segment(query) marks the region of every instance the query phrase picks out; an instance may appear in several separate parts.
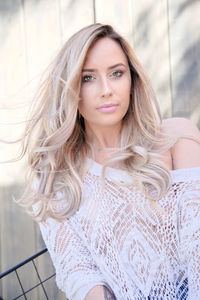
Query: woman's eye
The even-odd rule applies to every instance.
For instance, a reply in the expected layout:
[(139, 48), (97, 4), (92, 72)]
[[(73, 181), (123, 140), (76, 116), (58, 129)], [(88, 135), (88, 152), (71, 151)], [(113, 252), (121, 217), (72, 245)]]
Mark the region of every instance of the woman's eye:
[(111, 76), (114, 77), (121, 77), (123, 73), (122, 71), (118, 70), (119, 71), (114, 71)]
[(85, 82), (89, 82), (93, 80), (94, 80), (94, 76), (90, 75), (86, 75), (82, 77), (82, 82), (84, 83)]

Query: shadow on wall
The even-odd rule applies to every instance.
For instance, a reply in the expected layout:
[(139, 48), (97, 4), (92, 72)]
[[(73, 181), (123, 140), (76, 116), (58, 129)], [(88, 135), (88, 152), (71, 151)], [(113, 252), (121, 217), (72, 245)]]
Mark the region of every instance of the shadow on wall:
[[(46, 5), (44, 0), (0, 0), (0, 14), (1, 24), (4, 25), (0, 27), (0, 45), (2, 45), (7, 37), (9, 37), (10, 24), (16, 16), (18, 16), (21, 14), (23, 20), (25, 13), (27, 5), (28, 6), (35, 7), (37, 10), (37, 6), (43, 4), (43, 3)], [(74, 11), (74, 6), (77, 6), (77, 3), (81, 0), (66, 0), (65, 8), (66, 10), (66, 16), (70, 11)], [(95, 0), (91, 1), (91, 5), (93, 5), (93, 11), (95, 7)], [(58, 7), (59, 5), (59, 1), (61, 0), (52, 0), (52, 4), (54, 2), (58, 2)], [(51, 4), (51, 0), (49, 1)]]
[[(138, 17), (136, 21), (135, 29), (136, 35), (136, 48), (138, 47), (143, 51), (150, 50), (145, 62), (146, 69), (151, 71), (152, 77), (159, 82), (157, 89), (161, 95), (164, 95), (170, 91), (171, 99), (168, 104), (163, 113), (164, 118), (170, 114), (173, 116), (185, 117), (193, 120), (200, 127), (200, 103), (199, 99), (200, 91), (200, 87), (199, 83), (200, 79), (200, 65), (199, 61), (200, 55), (200, 38), (195, 38), (196, 31), (188, 41), (187, 33), (182, 24), (182, 32), (174, 32), (173, 40), (171, 36), (174, 24), (170, 24), (169, 15), (169, 11), (165, 11), (158, 19), (153, 19), (152, 17), (155, 6), (147, 6)], [(188, 9), (193, 10), (192, 6), (197, 2), (192, 0), (190, 1), (185, 1), (177, 7), (166, 7), (167, 10), (173, 10), (173, 19), (176, 19), (175, 24), (181, 19)], [(161, 54), (165, 53), (162, 48), (162, 44), (167, 34), (168, 36), (168, 48), (166, 52), (166, 57), (159, 56), (159, 49), (161, 49)], [(182, 43), (178, 49), (175, 45), (173, 41), (180, 38), (182, 39)], [(166, 18), (166, 24), (162, 27), (159, 22), (162, 18)], [(156, 26), (156, 39), (152, 34), (152, 26)], [(163, 76), (159, 76), (161, 72), (166, 71), (167, 66), (170, 71)], [(166, 101), (164, 97), (162, 101)], [(178, 36), (179, 33), (182, 37)]]
[(200, 37), (196, 42), (196, 43), (186, 48), (181, 58), (181, 62), (179, 63), (184, 63), (185, 68), (185, 72), (182, 72), (181, 77), (180, 75), (178, 80), (174, 89), (174, 97), (173, 108), (174, 116), (181, 116), (189, 118), (194, 117), (198, 118), (197, 124), (200, 129), (200, 83), (199, 85), (200, 77), (200, 64), (199, 60), (200, 56)]

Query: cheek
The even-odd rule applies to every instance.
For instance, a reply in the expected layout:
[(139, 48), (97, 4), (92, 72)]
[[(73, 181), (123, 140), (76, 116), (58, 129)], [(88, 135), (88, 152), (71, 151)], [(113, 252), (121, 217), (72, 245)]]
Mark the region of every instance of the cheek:
[(79, 96), (80, 97), (80, 101), (83, 101), (81, 100), (85, 97), (84, 93), (85, 95), (84, 90), (85, 89), (81, 88)]
[(83, 114), (86, 108), (85, 105), (86, 107), (85, 100), (83, 103), (82, 97), (80, 101), (79, 100), (78, 108), (80, 113)]
[(85, 87), (81, 88), (80, 95), (80, 100), (78, 106), (79, 110), (81, 114), (88, 114), (94, 110), (95, 106), (95, 102), (96, 96), (94, 87), (91, 85), (89, 86), (83, 86)]
[(124, 85), (123, 93), (121, 95), (122, 102), (121, 103), (123, 111), (124, 116), (127, 112), (129, 108), (130, 104), (130, 97), (131, 99), (130, 92), (130, 86), (128, 83), (125, 87)]
[(87, 117), (91, 116), (92, 112), (92, 108), (93, 108), (89, 100), (90, 99), (82, 99), (79, 101), (78, 108), (80, 113), (83, 117), (87, 119)]
[(87, 93), (87, 89), (82, 88), (80, 92), (80, 100), (78, 106), (80, 113), (85, 110), (87, 109), (88, 104), (87, 102), (89, 101), (88, 97), (89, 93)]
[(130, 100), (131, 88), (130, 84), (129, 83), (125, 83), (123, 86), (123, 89), (121, 89), (121, 98), (122, 98), (125, 105), (129, 105)]
[(83, 85), (80, 90), (80, 98), (83, 100), (90, 98), (91, 98), (91, 95), (94, 95), (96, 91), (97, 88), (95, 84), (93, 83), (87, 83), (83, 84)]
[(129, 74), (127, 74), (127, 75), (121, 83), (119, 87), (120, 90), (121, 88), (121, 98), (122, 96), (124, 100), (130, 100), (131, 88), (131, 78)]

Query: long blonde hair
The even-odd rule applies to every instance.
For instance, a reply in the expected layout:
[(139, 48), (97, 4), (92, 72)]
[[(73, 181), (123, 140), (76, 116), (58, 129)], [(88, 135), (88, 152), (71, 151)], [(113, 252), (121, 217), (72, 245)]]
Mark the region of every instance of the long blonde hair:
[[(55, 59), (50, 66), (48, 75), (41, 85), (34, 102), (30, 120), (25, 130), (22, 155), (28, 152), (28, 158), (30, 169), (28, 184), (24, 194), (18, 202), (27, 207), (29, 212), (40, 220), (44, 220), (49, 216), (59, 220), (65, 219), (73, 215), (81, 205), (82, 185), (84, 173), (84, 164), (90, 149), (84, 129), (84, 121), (78, 112), (78, 106), (81, 83), (81, 74), (84, 62), (88, 51), (99, 38), (110, 37), (120, 45), (128, 60), (132, 79), (130, 106), (123, 120), (120, 144), (118, 150), (110, 161), (117, 161), (121, 163), (121, 168), (127, 170), (139, 186), (150, 196), (150, 191), (152, 187), (157, 190), (157, 198), (161, 197), (166, 193), (170, 183), (170, 176), (168, 171), (161, 162), (159, 154), (168, 149), (172, 143), (162, 136), (160, 111), (154, 93), (142, 67), (136, 57), (132, 49), (122, 36), (116, 33), (110, 25), (94, 24), (82, 29), (71, 37), (64, 45)], [(37, 206), (37, 214), (31, 210)], [(58, 202), (61, 209), (56, 209)], [(62, 198), (56, 196), (60, 194)]]

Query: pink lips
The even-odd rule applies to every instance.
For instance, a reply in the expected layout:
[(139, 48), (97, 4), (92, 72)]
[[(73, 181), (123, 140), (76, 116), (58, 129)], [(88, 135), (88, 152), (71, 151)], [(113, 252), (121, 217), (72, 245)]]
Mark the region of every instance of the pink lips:
[(105, 112), (112, 112), (116, 110), (118, 105), (116, 104), (107, 104), (102, 106), (98, 108), (97, 107), (98, 111)]

